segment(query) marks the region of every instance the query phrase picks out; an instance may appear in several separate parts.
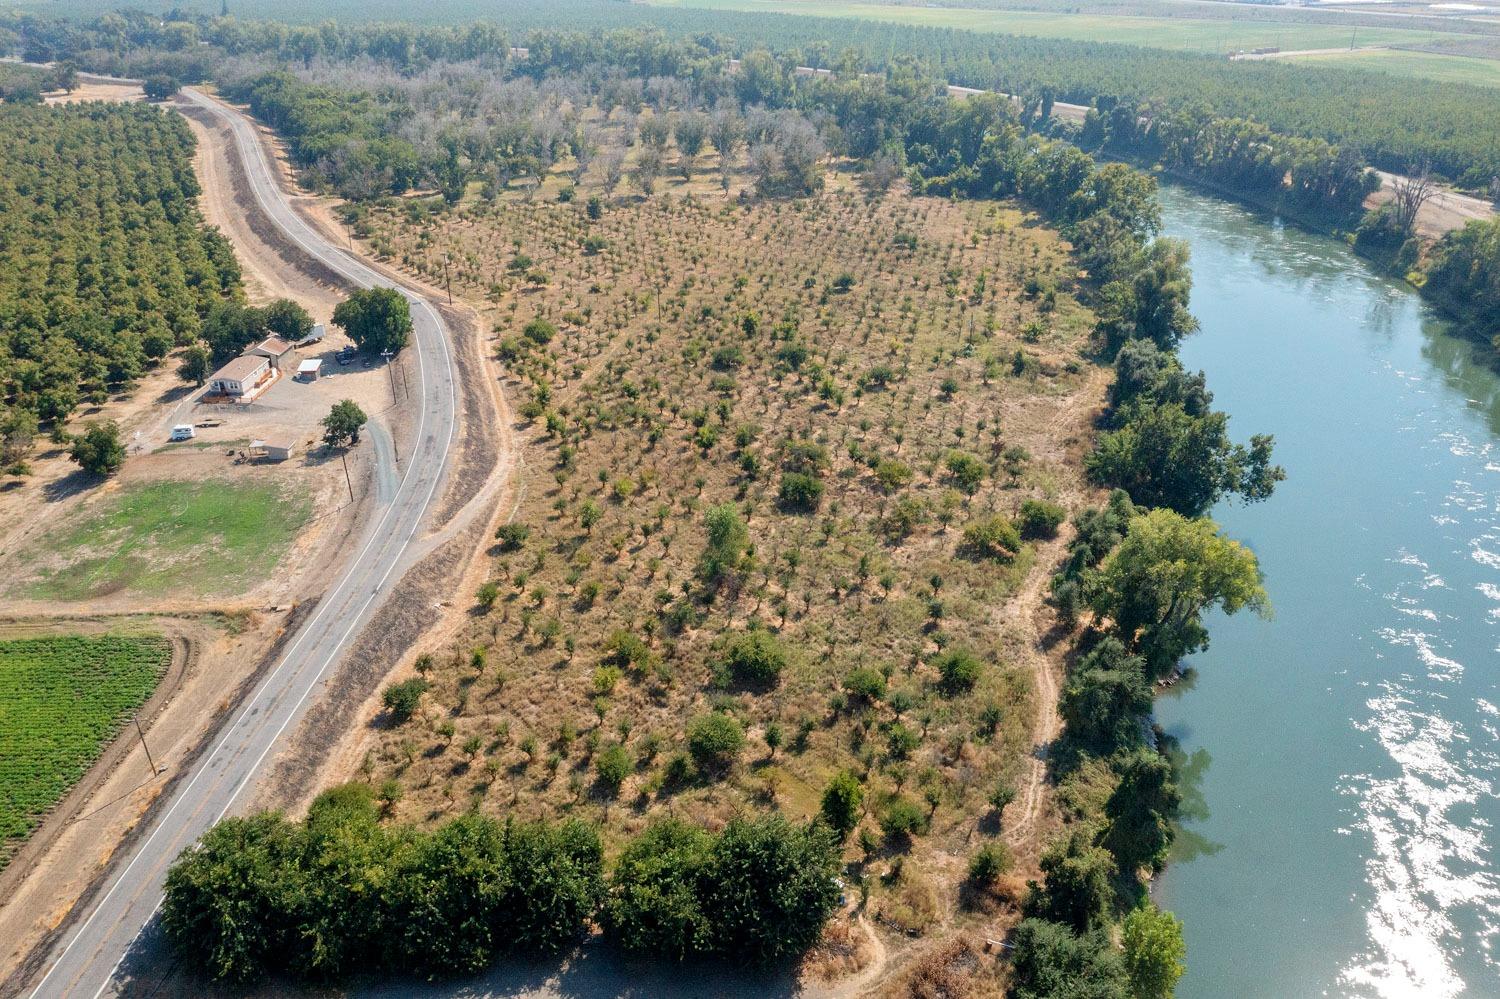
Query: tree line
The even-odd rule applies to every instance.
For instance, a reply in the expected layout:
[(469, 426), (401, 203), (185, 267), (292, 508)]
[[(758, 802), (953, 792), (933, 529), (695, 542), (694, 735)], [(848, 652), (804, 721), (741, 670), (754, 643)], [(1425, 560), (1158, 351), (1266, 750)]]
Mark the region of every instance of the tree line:
[(1489, 87), (1393, 77), (1378, 72), (1271, 61), (1229, 62), (1219, 57), (1103, 43), (1024, 37), (862, 20), (659, 8), (580, 0), (563, 6), (510, 2), (483, 11), (505, 23), (420, 27), (408, 24), (291, 25), (176, 13), (166, 21), (140, 13), (110, 13), (85, 24), (20, 13), (4, 14), (0, 27), (16, 36), (20, 50), (35, 62), (71, 58), (91, 70), (144, 76), (163, 71), (187, 82), (209, 78), (228, 55), (265, 54), (304, 67), (317, 57), (341, 60), (367, 56), (408, 73), (440, 61), (508, 58), (511, 45), (526, 49), (526, 71), (537, 75), (594, 64), (614, 64), (644, 76), (692, 76), (703, 67), (763, 47), (784, 54), (788, 67), (799, 64), (852, 72), (883, 72), (904, 58), (916, 58), (932, 75), (959, 85), (1017, 93), (1044, 90), (1057, 99), (1086, 105), (1101, 97), (1152, 107), (1160, 115), (1254, 119), (1280, 134), (1322, 140), (1353, 151), (1383, 169), (1406, 173), (1422, 161), (1453, 181), (1481, 189), (1500, 173), (1500, 150), (1489, 140), (1500, 97)]
[(799, 825), (777, 816), (734, 820), (716, 834), (672, 819), (658, 820), (626, 844), (608, 875), (597, 828), (577, 820), (526, 822), (468, 813), (428, 831), (380, 821), (399, 790), (349, 784), (321, 793), (300, 823), (274, 812), (221, 820), (175, 862), (167, 877), (161, 916), (167, 940), (185, 964), (204, 976), (242, 986), (274, 974), (311, 982), (334, 982), (373, 972), (442, 978), (479, 972), (503, 958), (553, 955), (576, 946), (597, 924), (612, 944), (627, 952), (662, 961), (709, 955), (752, 966), (795, 958), (814, 943), (840, 901), (838, 837), (823, 824)]
[(226, 240), (205, 224), (193, 200), (200, 193), (192, 165), (193, 136), (181, 118), (147, 106), (92, 104), (52, 107), (6, 104), (0, 111), (0, 424), (4, 424), (5, 466), (20, 472), (39, 424), (59, 427), (81, 404), (102, 404), (112, 392), (125, 391), (176, 347), (197, 340), (205, 318), (219, 304), (240, 296), (240, 269)]

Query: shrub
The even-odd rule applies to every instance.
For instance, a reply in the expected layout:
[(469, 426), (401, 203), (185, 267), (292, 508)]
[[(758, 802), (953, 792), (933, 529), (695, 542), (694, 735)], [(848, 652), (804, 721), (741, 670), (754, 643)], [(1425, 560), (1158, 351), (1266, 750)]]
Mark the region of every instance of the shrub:
[(954, 479), (965, 492), (972, 493), (976, 491), (988, 472), (986, 465), (976, 456), (961, 451), (951, 451), (945, 461), (945, 466)]
[(720, 712), (713, 712), (698, 717), (689, 723), (687, 730), (687, 747), (695, 763), (703, 770), (722, 770), (731, 765), (744, 745), (745, 739), (743, 728), (735, 718)]
[(951, 696), (972, 690), (978, 681), (982, 672), (982, 662), (967, 650), (953, 649), (945, 652), (938, 657), (936, 665), (940, 675), (940, 688), (946, 694)]
[(913, 836), (922, 832), (926, 826), (926, 815), (917, 803), (901, 795), (894, 795), (886, 803), (880, 812), (879, 821), (882, 830), (890, 840), (908, 840)]
[(491, 580), (482, 584), (476, 592), (476, 600), (481, 608), (487, 611), (491, 609), (498, 598), (500, 593), (499, 584)]
[(920, 738), (917, 733), (899, 722), (891, 725), (887, 734), (887, 742), (889, 754), (893, 760), (903, 760), (909, 757), (920, 745)]
[(629, 776), (633, 768), (633, 761), (627, 749), (623, 745), (616, 744), (608, 747), (599, 753), (595, 760), (595, 768), (599, 785), (612, 797), (617, 796), (624, 782)]
[(1019, 999), (1048, 999), (1061, 996), (1085, 996), (1091, 999), (1130, 999), (1132, 994), (1118, 953), (1106, 935), (1101, 930), (1079, 936), (1066, 925), (1041, 919), (1027, 918), (1018, 925), (1012, 937), (1012, 993)]
[(846, 676), (842, 686), (852, 696), (868, 702), (879, 701), (885, 697), (887, 686), (885, 676), (878, 670), (871, 667), (857, 667)]
[(842, 837), (846, 837), (858, 824), (863, 796), (863, 787), (853, 773), (842, 769), (830, 782), (822, 796), (820, 810), (821, 817)]
[(408, 721), (418, 708), (422, 696), (429, 688), (429, 683), (424, 679), (418, 677), (388, 685), (383, 692), (382, 699), (385, 708), (391, 713), (392, 719), (397, 725)]
[(523, 336), (534, 343), (541, 345), (547, 345), (558, 333), (557, 327), (549, 321), (538, 316), (527, 323), (522, 332)]
[(717, 670), (722, 682), (755, 689), (768, 689), (776, 685), (788, 661), (788, 654), (782, 642), (769, 632), (756, 629), (739, 634), (730, 639), (722, 653)]
[(529, 537), (531, 529), (528, 525), (513, 522), (501, 525), (495, 532), (495, 539), (500, 542), (501, 549), (505, 551), (512, 551), (519, 550)]
[(604, 664), (622, 668), (641, 669), (649, 663), (651, 656), (649, 646), (641, 638), (630, 632), (620, 629), (613, 632), (607, 640), (604, 647), (605, 653), (602, 659)]
[(963, 530), (962, 546), (968, 554), (976, 558), (986, 558), (1009, 563), (1021, 549), (1021, 539), (1016, 527), (1006, 518), (996, 515), (973, 522)]
[(1055, 537), (1061, 524), (1067, 515), (1065, 509), (1059, 505), (1041, 500), (1030, 499), (1022, 502), (1017, 519), (1017, 527), (1022, 538), (1031, 539)]
[(874, 470), (874, 474), (882, 489), (887, 493), (891, 493), (913, 481), (913, 471), (906, 463), (891, 459), (879, 461)]
[(779, 500), (784, 508), (800, 512), (811, 512), (817, 509), (820, 504), (824, 491), (824, 484), (812, 475), (798, 472), (786, 472), (782, 478), (779, 493)]
[(1002, 842), (988, 842), (971, 858), (968, 868), (968, 880), (977, 887), (988, 887), (994, 884), (1000, 876), (1009, 870), (1012, 862), (1009, 850)]

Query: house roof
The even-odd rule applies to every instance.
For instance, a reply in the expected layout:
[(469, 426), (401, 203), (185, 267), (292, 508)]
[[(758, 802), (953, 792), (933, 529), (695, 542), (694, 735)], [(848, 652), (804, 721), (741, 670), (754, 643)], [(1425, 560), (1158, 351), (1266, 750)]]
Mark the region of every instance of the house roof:
[(298, 368), (299, 373), (307, 373), (319, 371), (323, 361), (319, 358), (313, 358), (301, 361)]
[(290, 433), (273, 434), (261, 439), (252, 440), (251, 447), (284, 450), (289, 451), (293, 450), (299, 441), (299, 436)]
[(242, 355), (231, 360), (212, 375), (213, 380), (223, 379), (227, 380), (242, 381), (253, 376), (266, 366), (266, 358), (252, 355)]
[(251, 348), (256, 351), (264, 351), (270, 355), (278, 357), (292, 349), (292, 345), (278, 336), (272, 335)]

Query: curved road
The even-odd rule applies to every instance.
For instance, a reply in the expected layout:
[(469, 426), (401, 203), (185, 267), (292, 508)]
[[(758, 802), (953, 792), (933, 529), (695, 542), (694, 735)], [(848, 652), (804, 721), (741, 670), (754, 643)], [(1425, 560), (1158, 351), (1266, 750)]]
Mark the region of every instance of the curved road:
[(376, 506), (352, 560), (277, 663), (242, 704), (213, 747), (181, 781), (127, 861), (110, 873), (108, 885), (79, 925), (54, 952), (50, 965), (32, 995), (39, 997), (94, 997), (130, 991), (128, 959), (159, 906), (166, 871), (177, 855), (234, 806), (236, 800), (319, 689), (322, 679), (370, 618), (382, 598), (393, 587), (447, 469), (455, 428), (455, 385), (446, 327), (436, 310), (419, 295), (393, 283), (332, 244), (294, 212), (277, 184), (275, 171), (246, 117), (190, 89), (182, 97), (228, 124), (260, 209), (298, 246), (356, 285), (397, 287), (411, 302), (418, 367), (417, 430), (395, 491)]

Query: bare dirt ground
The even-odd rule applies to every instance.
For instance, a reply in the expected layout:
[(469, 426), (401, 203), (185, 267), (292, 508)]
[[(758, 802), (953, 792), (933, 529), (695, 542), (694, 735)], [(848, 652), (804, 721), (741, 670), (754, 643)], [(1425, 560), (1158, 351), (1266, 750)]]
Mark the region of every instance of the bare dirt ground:
[[(1416, 227), (1419, 236), (1434, 240), (1475, 220), (1486, 220), (1494, 217), (1496, 213), (1494, 202), (1439, 186), (1417, 214)], [(1365, 201), (1366, 208), (1377, 207), (1392, 200), (1398, 176), (1378, 170), (1383, 186)]]
[(145, 100), (145, 95), (141, 85), (137, 83), (111, 82), (95, 79), (82, 82), (71, 92), (59, 92), (45, 95), (44, 99), (47, 104), (72, 104), (92, 101), (135, 102)]

